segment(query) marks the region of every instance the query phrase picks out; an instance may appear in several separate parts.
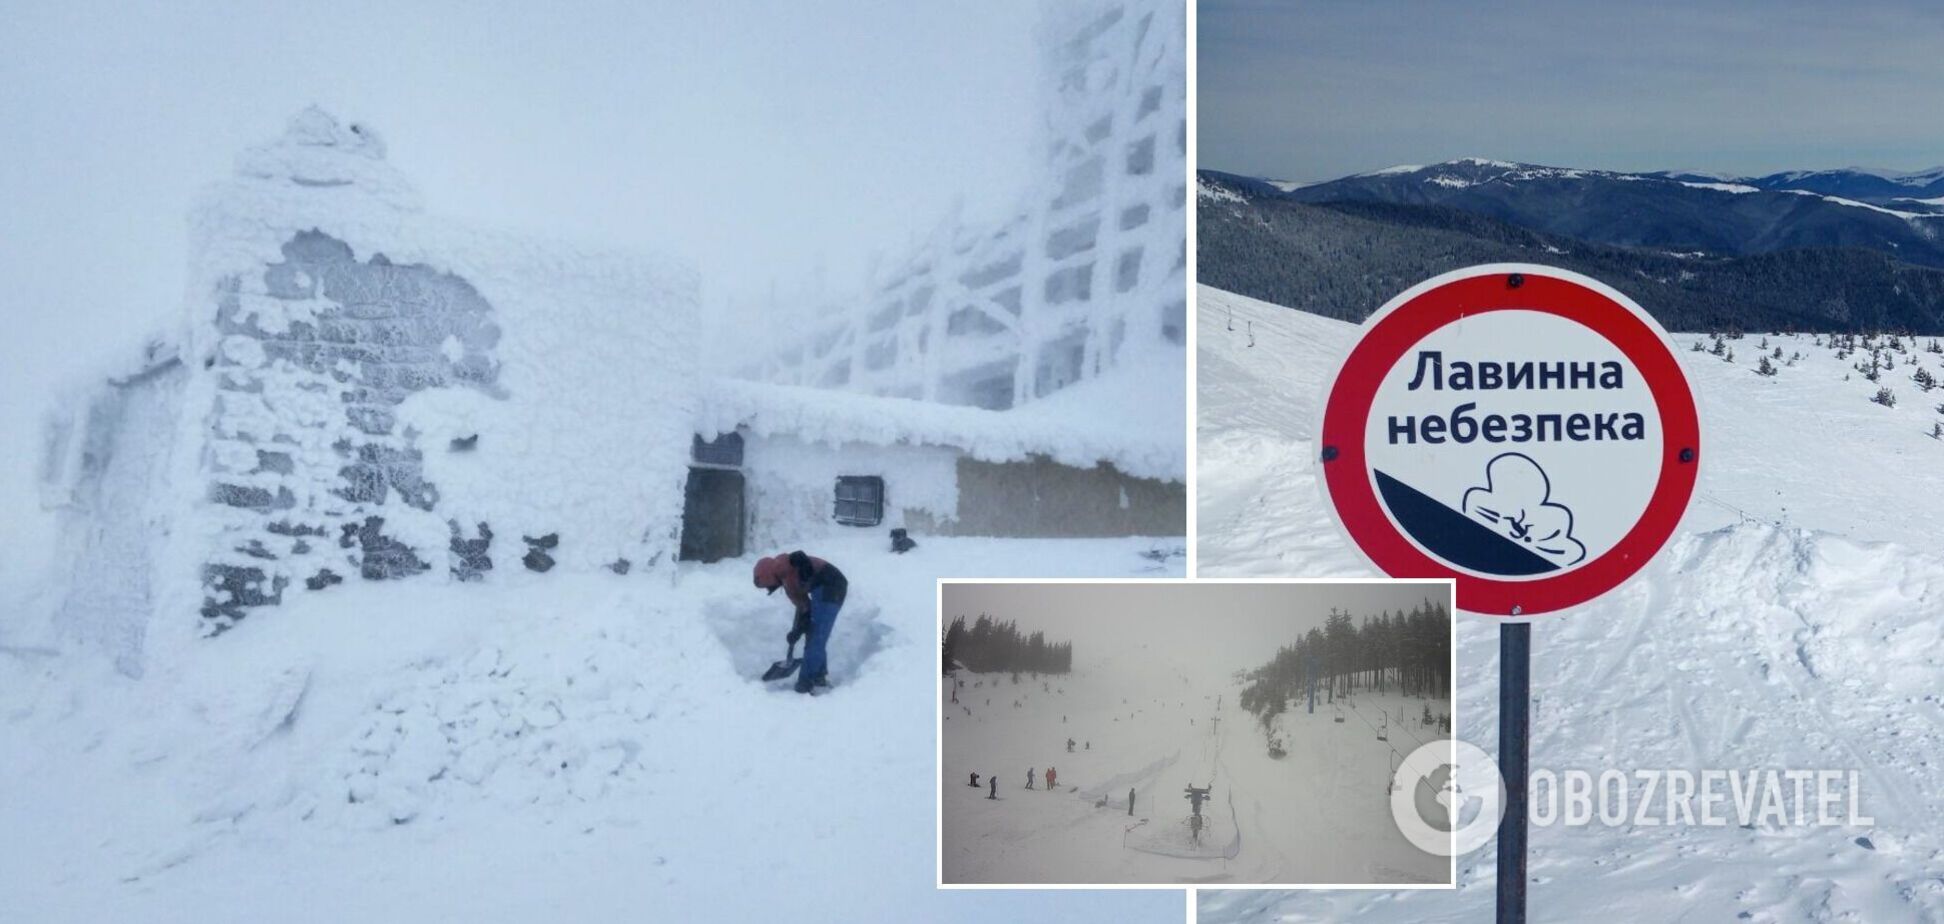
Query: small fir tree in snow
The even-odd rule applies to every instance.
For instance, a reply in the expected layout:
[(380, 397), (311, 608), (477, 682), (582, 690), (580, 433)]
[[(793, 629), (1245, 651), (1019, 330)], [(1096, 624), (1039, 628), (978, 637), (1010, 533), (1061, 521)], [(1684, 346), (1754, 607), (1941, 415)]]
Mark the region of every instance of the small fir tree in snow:
[(1933, 389), (1937, 383), (1935, 377), (1926, 369), (1921, 367), (1913, 374), (1913, 380), (1923, 393)]
[(1871, 400), (1875, 403), (1888, 407), (1894, 407), (1896, 402), (1894, 395), (1891, 389), (1887, 387), (1880, 387), (1876, 394)]
[(1765, 376), (1774, 376), (1778, 372), (1768, 356), (1764, 356), (1760, 360), (1756, 373)]

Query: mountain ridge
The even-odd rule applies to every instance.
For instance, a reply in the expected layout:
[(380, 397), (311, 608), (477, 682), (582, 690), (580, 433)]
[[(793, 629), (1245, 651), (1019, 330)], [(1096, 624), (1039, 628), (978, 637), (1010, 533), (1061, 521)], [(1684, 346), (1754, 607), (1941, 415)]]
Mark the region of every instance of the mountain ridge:
[(1500, 261), (1544, 262), (1599, 278), (1633, 297), (1672, 330), (1775, 330), (1944, 332), (1944, 269), (1901, 261), (1895, 254), (1864, 246), (1790, 247), (1740, 254), (1709, 247), (1607, 243), (1529, 227), (1501, 216), (1443, 204), (1360, 199), (1309, 201), (1255, 178), (1205, 169), (1198, 175), (1198, 272), (1201, 282), (1249, 296), (1344, 320), (1360, 320), (1395, 294), (1424, 279), (1461, 266)]
[(1794, 171), (1761, 177), (1722, 178), (1688, 173), (1614, 171), (1537, 165), (1475, 157), (1417, 167), (1401, 166), (1278, 191), (1294, 201), (1321, 204), (1353, 201), (1453, 207), (1550, 234), (1610, 245), (1748, 255), (1803, 248), (1860, 247), (1893, 255), (1902, 262), (1944, 268), (1944, 200), (1944, 175), (1901, 174), (1893, 179), (1855, 171)]

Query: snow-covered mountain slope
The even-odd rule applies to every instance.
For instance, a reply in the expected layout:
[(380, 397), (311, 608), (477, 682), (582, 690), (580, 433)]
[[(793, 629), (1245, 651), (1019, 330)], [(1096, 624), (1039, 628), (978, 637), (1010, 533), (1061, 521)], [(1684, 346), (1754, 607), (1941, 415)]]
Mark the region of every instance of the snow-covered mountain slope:
[[(1704, 445), (1702, 485), (1680, 532), (1640, 576), (1599, 603), (1533, 626), (1533, 769), (1843, 769), (1860, 773), (1861, 805), (1874, 827), (1549, 827), (1531, 831), (1530, 908), (1536, 920), (1916, 920), (1943, 916), (1944, 812), (1944, 702), (1944, 562), (1933, 539), (1944, 498), (1924, 488), (1944, 461), (1944, 443), (1929, 437), (1944, 392), (1922, 392), (1911, 379), (1918, 367), (1938, 375), (1944, 355), (1906, 348), (1875, 384), (1850, 367), (1869, 351), (1837, 359), (1824, 336), (1767, 337), (1785, 352), (1773, 377), (1754, 373), (1761, 334), (1728, 341), (1736, 361), (1688, 350), (1703, 335), (1675, 335), (1703, 405)], [(1204, 287), (1200, 290), (1199, 567), (1201, 574), (1370, 574), (1330, 523), (1311, 475), (1312, 434), (1320, 388), (1356, 332), (1349, 325)], [(1201, 920), (1213, 923), (1317, 920), (1476, 921), (1491, 916), (1496, 867), (1490, 845), (1459, 859), (1457, 892), (1337, 893), (1202, 892)], [(1458, 620), (1458, 737), (1491, 751), (1496, 749), (1497, 633), (1484, 620)], [(1879, 386), (1893, 389), (1896, 407), (1870, 402)]]
[(349, 583), (238, 627), (136, 682), (89, 655), (0, 647), (0, 917), (25, 921), (172, 920), (650, 920), (955, 921), (1180, 920), (1178, 894), (944, 893), (932, 888), (935, 835), (931, 696), (935, 682), (935, 578), (978, 575), (1167, 576), (1181, 569), (1178, 540), (1002, 540), (927, 538), (909, 555), (891, 555), (875, 531), (812, 548), (847, 570), (852, 588), (831, 643), (833, 691), (811, 699), (753, 679), (782, 652), (789, 607), (750, 588), (749, 559), (683, 567), (667, 581), (502, 570), (488, 584)]
[[(1068, 675), (1045, 676), (961, 673), (955, 702), (949, 678), (943, 703), (943, 873), (947, 883), (1416, 883), (1448, 881), (1447, 860), (1417, 851), (1391, 823), (1387, 788), (1393, 747), (1377, 739), (1372, 726), (1387, 728), (1408, 754), (1414, 739), (1432, 740), (1433, 730), (1407, 726), (1428, 702), (1436, 713), (1448, 712), (1448, 703), (1365, 691), (1307, 713), (1298, 705), (1279, 718), (1275, 731), (1288, 755), (1272, 759), (1256, 717), (1238, 707), (1239, 686), (1226, 676), (1207, 676), (1191, 670), (1156, 671), (1085, 662)], [(1201, 832), (1191, 832), (1185, 786), (1211, 788)], [(976, 790), (968, 781), (973, 772), (1000, 775), (996, 801), (984, 780)], [(1043, 788), (1047, 766), (1057, 767), (1058, 791)], [(1035, 769), (1038, 789), (1025, 789), (1027, 769)]]
[(1840, 197), (1886, 205), (1897, 199), (1919, 198), (1944, 194), (1944, 166), (1915, 171), (1902, 171), (1860, 167), (1848, 167), (1839, 169), (1808, 171), (1789, 171), (1758, 177), (1736, 179), (1732, 181), (1765, 189), (1801, 189), (1823, 195)]

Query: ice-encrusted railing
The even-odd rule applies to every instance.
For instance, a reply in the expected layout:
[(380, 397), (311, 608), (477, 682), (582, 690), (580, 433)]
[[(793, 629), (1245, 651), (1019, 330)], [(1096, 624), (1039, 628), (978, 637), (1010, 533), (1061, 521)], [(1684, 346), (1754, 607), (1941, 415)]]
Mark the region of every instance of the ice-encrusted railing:
[(1001, 409), (1022, 405), (1112, 369), (1130, 345), (1185, 344), (1185, 30), (1178, 4), (1130, 0), (1054, 7), (1045, 31), (1047, 160), (1044, 175), (1015, 217), (996, 228), (976, 231), (948, 222), (861, 297), (832, 307), (810, 333), (764, 359), (750, 374), (766, 381)]

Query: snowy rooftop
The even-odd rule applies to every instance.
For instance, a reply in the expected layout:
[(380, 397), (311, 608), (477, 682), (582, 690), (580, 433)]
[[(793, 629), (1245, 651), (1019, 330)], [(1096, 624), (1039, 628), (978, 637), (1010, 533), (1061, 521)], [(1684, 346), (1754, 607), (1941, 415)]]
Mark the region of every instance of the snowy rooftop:
[[(702, 393), (698, 429), (707, 436), (744, 427), (759, 435), (792, 435), (811, 442), (955, 447), (980, 460), (991, 462), (1017, 461), (1036, 455), (1083, 469), (1105, 462), (1132, 476), (1178, 481), (1185, 479), (1185, 440), (1179, 413), (1162, 413), (1152, 426), (1134, 426), (1091, 401), (1047, 402), (1019, 410), (1001, 411), (805, 387), (720, 379)], [(1114, 382), (1102, 380), (1076, 386), (1072, 391), (1109, 391)], [(1105, 413), (1080, 413), (1090, 409)]]

